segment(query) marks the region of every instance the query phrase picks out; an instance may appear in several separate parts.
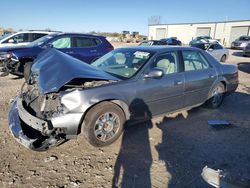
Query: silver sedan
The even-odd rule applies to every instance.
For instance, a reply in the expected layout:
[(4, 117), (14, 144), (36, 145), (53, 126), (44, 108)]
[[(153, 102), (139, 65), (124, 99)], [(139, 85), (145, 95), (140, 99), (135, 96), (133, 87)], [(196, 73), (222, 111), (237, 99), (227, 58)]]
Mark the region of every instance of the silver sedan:
[(151, 119), (152, 117), (182, 110), (187, 110), (205, 103), (210, 108), (216, 108), (220, 106), (226, 94), (235, 91), (238, 85), (238, 71), (236, 65), (224, 64), (220, 63), (207, 53), (197, 48), (183, 47), (160, 47), (134, 47), (117, 49), (105, 55), (89, 65), (54, 49), (44, 52), (37, 58), (35, 63), (32, 67), (32, 72), (29, 79), (22, 88), (20, 93), (12, 104), (9, 113), (9, 127), (17, 141), (28, 148), (35, 150), (44, 150), (62, 143), (66, 140), (74, 138), (82, 132), (90, 144), (100, 147), (111, 144), (122, 134), (125, 124)]

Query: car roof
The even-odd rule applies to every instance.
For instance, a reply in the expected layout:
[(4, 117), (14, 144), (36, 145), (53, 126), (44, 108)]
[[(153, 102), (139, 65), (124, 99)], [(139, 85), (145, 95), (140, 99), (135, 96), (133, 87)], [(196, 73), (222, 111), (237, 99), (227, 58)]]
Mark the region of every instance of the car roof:
[(176, 50), (185, 50), (189, 49), (196, 50), (200, 51), (200, 49), (194, 47), (190, 47), (176, 46), (166, 46), (162, 45), (164, 46), (158, 45), (160, 46), (139, 46), (123, 47), (117, 49), (123, 49), (138, 50), (150, 52), (162, 52)]
[(91, 34), (81, 33), (67, 32), (59, 32), (58, 35), (66, 35), (79, 36), (94, 37), (103, 37), (106, 38), (104, 36)]

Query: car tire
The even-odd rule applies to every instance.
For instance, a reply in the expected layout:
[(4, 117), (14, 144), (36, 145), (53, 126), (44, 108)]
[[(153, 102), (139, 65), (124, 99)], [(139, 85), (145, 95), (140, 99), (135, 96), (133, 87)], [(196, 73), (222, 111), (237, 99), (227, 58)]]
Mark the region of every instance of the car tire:
[(24, 65), (24, 77), (26, 81), (26, 83), (29, 79), (31, 71), (31, 68), (34, 63), (35, 62), (26, 62)]
[(220, 62), (225, 62), (226, 60), (226, 55), (223, 55), (221, 58)]
[(101, 103), (96, 105), (88, 111), (83, 122), (83, 133), (88, 142), (92, 145), (96, 147), (101, 147), (109, 145), (118, 139), (123, 132), (124, 128), (125, 120), (125, 115), (122, 109), (118, 106), (117, 105), (110, 102), (103, 102)]
[(208, 99), (206, 103), (206, 107), (213, 109), (219, 108), (222, 103), (224, 98), (225, 88), (224, 84), (220, 82), (220, 83), (217, 84), (210, 90)]

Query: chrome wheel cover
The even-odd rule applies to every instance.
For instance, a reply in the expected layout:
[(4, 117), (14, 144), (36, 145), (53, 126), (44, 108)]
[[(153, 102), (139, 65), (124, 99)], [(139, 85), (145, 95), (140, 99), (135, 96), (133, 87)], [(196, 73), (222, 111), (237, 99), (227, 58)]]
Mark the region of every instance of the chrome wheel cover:
[(106, 112), (98, 117), (95, 123), (94, 129), (94, 133), (97, 139), (103, 142), (106, 142), (114, 137), (118, 132), (121, 126), (120, 125), (120, 120), (118, 115), (112, 112)]

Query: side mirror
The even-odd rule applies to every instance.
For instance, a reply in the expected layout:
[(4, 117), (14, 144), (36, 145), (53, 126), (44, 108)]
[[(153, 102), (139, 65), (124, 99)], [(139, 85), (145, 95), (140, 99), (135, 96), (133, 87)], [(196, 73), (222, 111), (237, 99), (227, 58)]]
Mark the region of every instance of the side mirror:
[(159, 78), (163, 76), (164, 74), (163, 70), (158, 68), (155, 68), (151, 69), (148, 73), (144, 75), (144, 78)]
[(42, 47), (47, 49), (48, 48), (53, 48), (53, 44), (49, 43), (45, 45)]
[(14, 39), (10, 39), (9, 38), (8, 43), (16, 43)]

